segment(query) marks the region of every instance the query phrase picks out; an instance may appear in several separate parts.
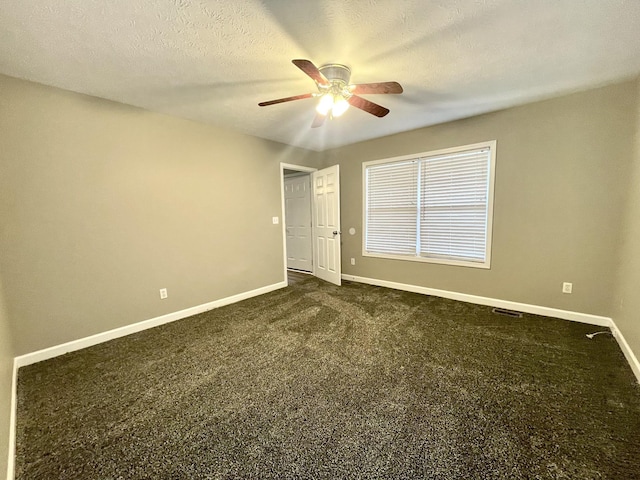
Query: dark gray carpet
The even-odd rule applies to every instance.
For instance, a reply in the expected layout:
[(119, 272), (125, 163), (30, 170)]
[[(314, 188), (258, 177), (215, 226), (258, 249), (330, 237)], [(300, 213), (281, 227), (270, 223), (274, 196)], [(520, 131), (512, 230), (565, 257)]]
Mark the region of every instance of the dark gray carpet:
[(530, 315), (518, 320), (490, 313), (492, 308), (353, 283), (338, 288), (311, 277), (285, 289), (21, 369), (18, 387), (17, 479), (373, 479), (377, 478), (484, 479), (640, 479), (640, 389), (612, 336), (599, 334), (591, 341), (584, 336), (598, 327)]

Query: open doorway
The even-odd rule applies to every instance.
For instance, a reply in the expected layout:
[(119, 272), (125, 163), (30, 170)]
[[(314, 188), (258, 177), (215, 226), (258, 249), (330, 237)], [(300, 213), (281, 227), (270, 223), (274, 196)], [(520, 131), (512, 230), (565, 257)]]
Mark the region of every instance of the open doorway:
[(285, 277), (290, 283), (298, 281), (306, 275), (314, 275), (313, 260), (312, 215), (311, 173), (317, 169), (287, 164), (281, 164), (283, 207), (284, 248), (285, 256)]

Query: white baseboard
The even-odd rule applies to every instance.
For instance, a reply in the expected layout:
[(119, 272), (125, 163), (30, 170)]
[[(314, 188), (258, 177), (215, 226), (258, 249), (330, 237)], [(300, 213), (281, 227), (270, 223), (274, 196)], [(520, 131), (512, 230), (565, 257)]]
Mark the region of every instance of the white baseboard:
[(618, 343), (634, 374), (638, 382), (640, 383), (640, 362), (634, 353), (631, 349), (623, 335), (614, 322), (611, 328), (614, 337)]
[(547, 307), (467, 294), (457, 292), (442, 290), (419, 286), (357, 276), (343, 274), (342, 279), (416, 293), (436, 296), (465, 302), (502, 308), (517, 311), (539, 315), (552, 317), (600, 326), (606, 327), (610, 327), (614, 324), (610, 317), (599, 316)]
[(277, 283), (210, 302), (136, 323), (97, 334), (16, 357), (15, 362), (17, 368), (53, 358), (67, 353), (85, 348), (117, 338), (132, 334), (214, 309), (273, 291), (287, 286), (287, 281)]
[(7, 480), (13, 480), (15, 477), (15, 456), (16, 434), (17, 397), (17, 375), (18, 367), (14, 358), (13, 365), (10, 407), (9, 437), (8, 448), (7, 471)]

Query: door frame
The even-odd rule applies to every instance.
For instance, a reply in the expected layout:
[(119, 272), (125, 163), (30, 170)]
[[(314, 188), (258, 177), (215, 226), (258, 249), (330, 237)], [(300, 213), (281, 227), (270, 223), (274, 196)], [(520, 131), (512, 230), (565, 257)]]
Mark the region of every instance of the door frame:
[[(287, 281), (287, 262), (286, 239), (286, 222), (285, 207), (284, 184), (284, 170), (291, 170), (311, 174), (319, 169), (316, 168), (280, 162), (280, 182), (281, 204), (282, 231), (283, 245), (283, 278), (286, 283)], [(315, 276), (316, 273), (315, 268), (315, 262), (312, 262), (312, 270), (311, 274)], [(316, 250), (312, 240), (312, 253)]]

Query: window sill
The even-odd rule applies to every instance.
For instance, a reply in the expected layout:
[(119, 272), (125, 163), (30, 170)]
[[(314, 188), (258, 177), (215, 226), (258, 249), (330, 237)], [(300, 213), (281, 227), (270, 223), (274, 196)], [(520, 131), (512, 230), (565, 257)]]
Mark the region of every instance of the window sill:
[(490, 269), (490, 259), (488, 259), (484, 262), (478, 262), (432, 257), (423, 257), (407, 255), (402, 255), (384, 254), (367, 252), (363, 250), (361, 254), (365, 257), (407, 261), (423, 263), (430, 263), (454, 266), (467, 267), (485, 269)]

